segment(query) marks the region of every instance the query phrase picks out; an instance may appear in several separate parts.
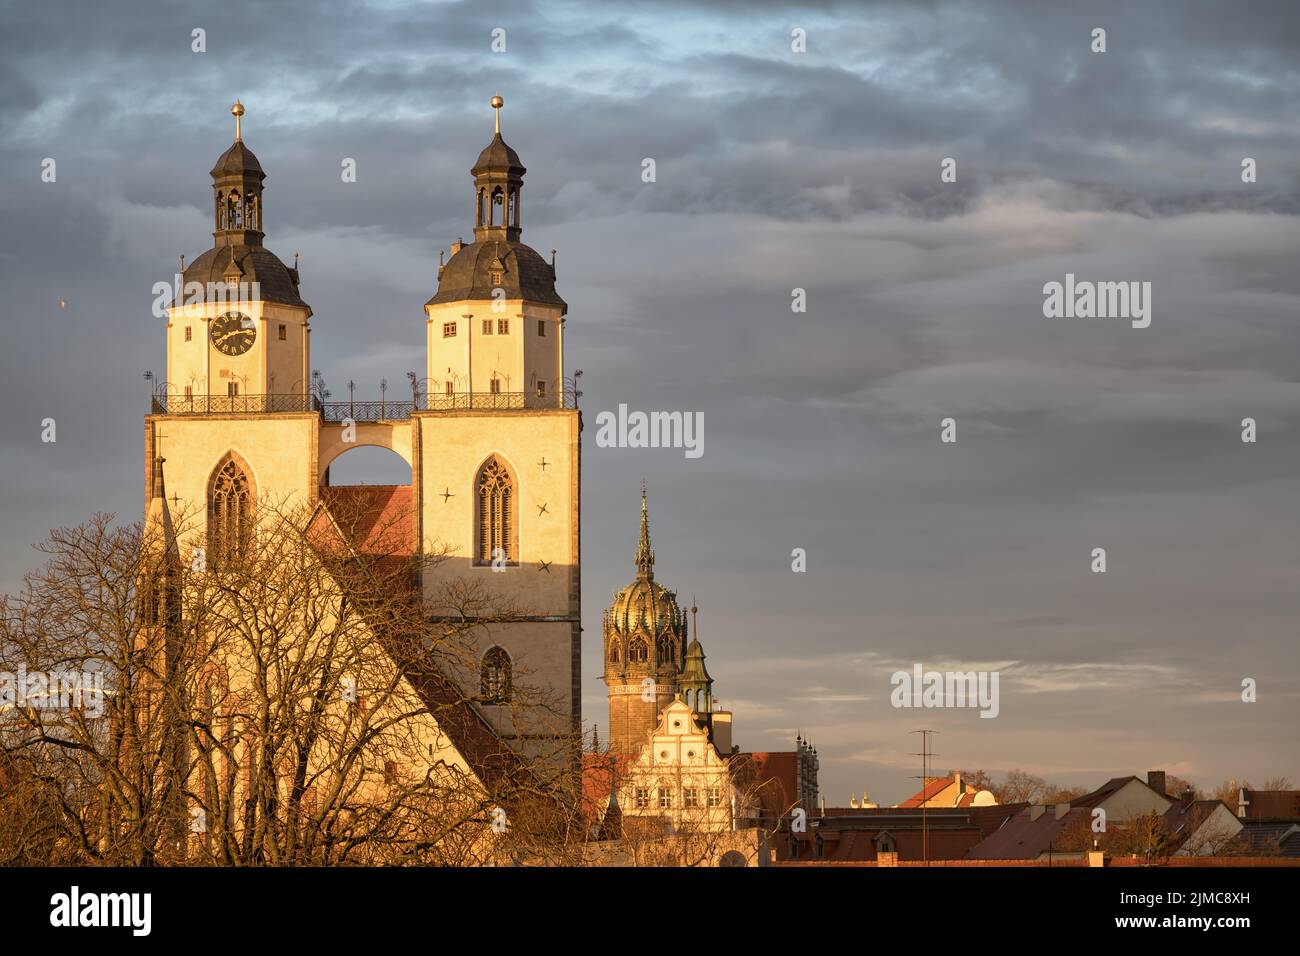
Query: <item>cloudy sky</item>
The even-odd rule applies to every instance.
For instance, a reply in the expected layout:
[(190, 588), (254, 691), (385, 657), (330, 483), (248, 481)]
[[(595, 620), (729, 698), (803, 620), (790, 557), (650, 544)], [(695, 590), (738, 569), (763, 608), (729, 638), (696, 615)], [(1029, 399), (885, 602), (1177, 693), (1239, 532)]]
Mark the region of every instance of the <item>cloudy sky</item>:
[[(435, 286), (438, 251), (471, 231), (469, 166), (491, 135), (490, 95), (504, 95), (503, 132), (525, 161), (524, 241), (558, 258), (559, 289), (570, 305), (566, 352), (584, 375), (584, 720), (606, 722), (598, 635), (602, 604), (632, 577), (640, 478), (648, 479), (659, 579), (697, 602), (710, 668), (744, 749), (789, 749), (800, 729), (818, 745), (827, 802), (845, 804), (851, 791), (891, 804), (915, 789), (917, 727), (936, 728), (937, 768), (1026, 769), (1067, 785), (1162, 768), (1200, 783), (1300, 775), (1300, 593), (1300, 268), (1300, 13), (1291, 2), (733, 4), (702, 12), (689, 4), (278, 3), (5, 3), (0, 41), (0, 274), (4, 280), (0, 437), (0, 590), (13, 589), (47, 529), (105, 510), (140, 516), (145, 369), (164, 372), (163, 331), (149, 312), (151, 286), (210, 245), (208, 168), (232, 138), (230, 102), (246, 104), (245, 137), (267, 170), (267, 245), (286, 260), (301, 252), (304, 296), (314, 309), (313, 361), (336, 391), (350, 378), (367, 394), (423, 362), (423, 303)], [(912, 667), (998, 670), (1001, 715), (891, 708), (889, 674)], [(595, 447), (594, 412), (619, 406), (703, 413), (705, 453)], [(1042, 285), (1065, 277), (1152, 283), (1152, 322), (1044, 318)], [(352, 480), (384, 480), (387, 464), (357, 451)], [(58, 443), (40, 443), (42, 418), (58, 420)], [(957, 443), (940, 443), (940, 420), (957, 420)], [(1090, 52), (1092, 28), (1106, 28), (1107, 53)], [(342, 158), (357, 160), (358, 182), (341, 183)], [(1258, 442), (1240, 441), (1242, 418), (1258, 421)], [(957, 182), (939, 181), (944, 157), (957, 159)], [(57, 183), (40, 182), (43, 158), (57, 160)], [(791, 572), (792, 549), (807, 549), (807, 573)], [(1239, 699), (1245, 677), (1258, 680), (1258, 702)], [(1258, 182), (1242, 183), (1242, 158), (1256, 160)], [(1089, 570), (1096, 547), (1107, 549), (1107, 573)], [(791, 312), (793, 288), (806, 289), (807, 313)], [(191, 52), (193, 29), (206, 29), (207, 53)], [(656, 160), (657, 182), (641, 181), (644, 158)], [(496, 27), (506, 30), (506, 53), (490, 50)], [(806, 30), (806, 53), (790, 49), (794, 29)]]

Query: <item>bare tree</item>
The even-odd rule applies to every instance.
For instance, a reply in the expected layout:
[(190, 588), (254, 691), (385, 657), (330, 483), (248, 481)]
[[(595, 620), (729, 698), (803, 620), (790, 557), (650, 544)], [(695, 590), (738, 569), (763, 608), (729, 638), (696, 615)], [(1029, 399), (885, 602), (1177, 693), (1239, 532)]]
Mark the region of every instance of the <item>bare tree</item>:
[[(58, 529), (41, 548), (50, 560), (0, 606), (0, 670), (98, 675), (104, 692), (92, 706), (13, 706), (0, 716), (0, 772), (23, 792), (26, 816), (7, 813), (0, 831), (0, 860), (50, 860), (127, 865), (186, 863), (229, 865), (412, 863), (472, 864), (510, 862), (523, 855), (563, 862), (574, 841), (572, 742), (558, 738), (552, 752), (525, 758), (500, 740), (477, 710), (475, 632), (481, 628), (521, 614), (463, 579), (442, 587), (435, 601), (454, 611), (430, 621), (421, 584), (425, 573), (447, 559), (445, 552), (415, 556), (369, 514), (262, 502), (248, 543), (208, 555), (189, 515), (171, 515), (171, 524), (119, 526), (104, 514), (79, 527)], [(522, 712), (556, 712), (556, 704), (517, 673), (511, 699)]]
[(1046, 781), (1040, 777), (1018, 769), (1011, 769), (1001, 784), (992, 789), (999, 804), (1026, 802), (1031, 803), (1041, 803), (1047, 791)]
[(1166, 779), (1166, 794), (1173, 799), (1181, 799), (1190, 793), (1192, 799), (1198, 800), (1205, 799), (1203, 791), (1191, 782), (1183, 778), (1173, 775), (1168, 775)]

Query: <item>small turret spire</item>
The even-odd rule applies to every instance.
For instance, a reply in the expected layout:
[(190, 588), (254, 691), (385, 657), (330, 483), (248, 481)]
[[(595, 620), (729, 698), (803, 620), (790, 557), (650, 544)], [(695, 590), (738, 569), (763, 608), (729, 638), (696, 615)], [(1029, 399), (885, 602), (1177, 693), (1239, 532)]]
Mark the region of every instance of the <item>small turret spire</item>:
[(235, 141), (242, 141), (242, 130), (241, 119), (245, 112), (245, 108), (242, 106), (241, 102), (237, 99), (231, 110), (232, 115), (234, 115), (236, 122), (236, 130)]
[(489, 103), (495, 111), (495, 132), (498, 136), (501, 132), (500, 125), (500, 112), (504, 103), (503, 98), (499, 95), (494, 95)]
[(647, 490), (646, 483), (643, 478), (642, 485), (641, 518), (639, 543), (636, 555), (636, 565), (640, 576), (652, 578), (655, 556), (651, 547), (648, 523)]

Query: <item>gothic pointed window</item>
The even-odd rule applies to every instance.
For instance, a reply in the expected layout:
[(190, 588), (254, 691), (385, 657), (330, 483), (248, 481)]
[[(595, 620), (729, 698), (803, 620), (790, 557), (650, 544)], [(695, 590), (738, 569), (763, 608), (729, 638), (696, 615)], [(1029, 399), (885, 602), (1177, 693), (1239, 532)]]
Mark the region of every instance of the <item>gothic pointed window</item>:
[(515, 483), (506, 465), (494, 455), (480, 468), (476, 490), (476, 564), (491, 564), (494, 559), (501, 558), (512, 564), (518, 561), (516, 533), (517, 516)]
[(480, 672), (480, 684), (481, 696), (484, 702), (498, 704), (510, 702), (512, 692), (512, 664), (508, 653), (500, 646), (493, 646), (485, 654), (482, 660)]
[(617, 641), (612, 641), (610, 645), (608, 659), (610, 663), (615, 664), (619, 663), (619, 647)]
[(629, 660), (634, 663), (644, 663), (648, 661), (648, 646), (644, 639), (637, 637), (631, 643), (629, 649)]
[(235, 458), (229, 457), (219, 466), (210, 483), (208, 498), (208, 538), (207, 561), (216, 565), (235, 563), (249, 556), (252, 539), (253, 501), (252, 484), (247, 472)]
[(666, 664), (675, 664), (677, 656), (676, 651), (676, 644), (672, 637), (668, 634), (664, 634), (659, 637), (657, 644), (657, 663), (662, 666)]

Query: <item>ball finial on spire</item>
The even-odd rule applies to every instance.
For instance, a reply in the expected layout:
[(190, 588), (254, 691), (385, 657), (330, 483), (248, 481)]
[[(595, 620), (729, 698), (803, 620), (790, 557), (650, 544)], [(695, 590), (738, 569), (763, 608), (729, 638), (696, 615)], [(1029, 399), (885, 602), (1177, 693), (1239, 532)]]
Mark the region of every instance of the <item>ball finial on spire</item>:
[(500, 111), (504, 104), (503, 98), (499, 95), (495, 95), (491, 98), (490, 105), (496, 111), (495, 116), (495, 133), (500, 134)]
[(236, 141), (242, 140), (242, 136), (241, 119), (245, 112), (245, 108), (243, 107), (241, 102), (237, 99), (235, 103), (231, 108), (231, 112), (236, 120)]

